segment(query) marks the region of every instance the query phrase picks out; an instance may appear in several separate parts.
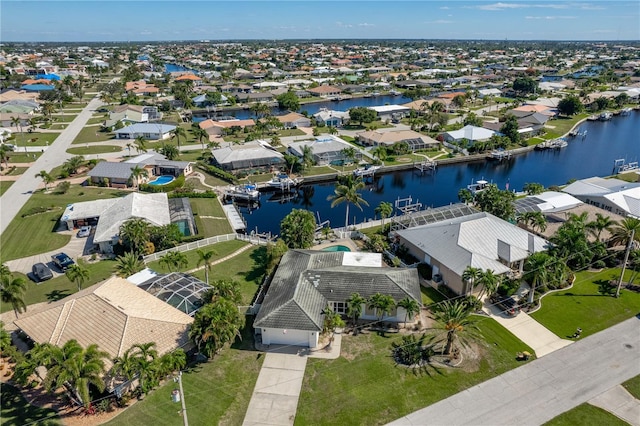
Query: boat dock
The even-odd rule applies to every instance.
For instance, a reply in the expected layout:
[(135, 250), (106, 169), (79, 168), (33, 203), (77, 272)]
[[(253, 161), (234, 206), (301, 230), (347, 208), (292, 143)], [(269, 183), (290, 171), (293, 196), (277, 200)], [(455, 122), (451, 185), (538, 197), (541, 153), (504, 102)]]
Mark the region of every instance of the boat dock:
[(640, 169), (639, 165), (639, 161), (633, 161), (628, 163), (627, 164), (626, 159), (618, 159), (614, 160), (614, 173), (617, 174), (623, 173), (636, 170)]
[(509, 150), (493, 150), (487, 157), (488, 159), (492, 159), (500, 161), (507, 159), (510, 159), (513, 153)]
[(246, 231), (246, 224), (242, 216), (237, 209), (235, 205), (231, 204), (222, 205), (223, 210), (228, 220), (234, 231), (238, 232), (242, 232)]
[(420, 171), (421, 173), (435, 171), (437, 168), (437, 163), (434, 161), (428, 160), (426, 160), (419, 163), (414, 163), (414, 167)]

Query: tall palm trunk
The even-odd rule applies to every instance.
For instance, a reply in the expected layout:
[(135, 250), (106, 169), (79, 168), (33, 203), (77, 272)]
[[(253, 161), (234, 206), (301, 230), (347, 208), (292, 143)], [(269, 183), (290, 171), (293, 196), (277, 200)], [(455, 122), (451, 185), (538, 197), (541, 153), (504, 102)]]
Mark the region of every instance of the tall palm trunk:
[(348, 227), (349, 209), (349, 204), (350, 204), (347, 200), (346, 204), (346, 208), (345, 225), (345, 231), (347, 231)]

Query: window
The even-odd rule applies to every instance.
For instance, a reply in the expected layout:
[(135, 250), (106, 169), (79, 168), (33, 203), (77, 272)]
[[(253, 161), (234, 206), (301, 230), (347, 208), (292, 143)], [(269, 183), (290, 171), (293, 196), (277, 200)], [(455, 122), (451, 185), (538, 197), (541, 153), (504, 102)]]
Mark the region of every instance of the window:
[(344, 302), (332, 302), (332, 308), (334, 312), (341, 314), (346, 314), (346, 303)]

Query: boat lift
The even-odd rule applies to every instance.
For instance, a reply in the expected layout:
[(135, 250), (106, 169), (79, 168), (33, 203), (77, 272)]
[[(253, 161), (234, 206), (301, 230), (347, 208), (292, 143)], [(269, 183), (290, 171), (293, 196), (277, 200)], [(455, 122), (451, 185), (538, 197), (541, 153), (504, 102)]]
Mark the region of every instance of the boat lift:
[(395, 202), (395, 208), (399, 210), (404, 214), (406, 214), (419, 211), (422, 207), (422, 203), (417, 200), (414, 204), (412, 197), (410, 196), (405, 198), (398, 198)]

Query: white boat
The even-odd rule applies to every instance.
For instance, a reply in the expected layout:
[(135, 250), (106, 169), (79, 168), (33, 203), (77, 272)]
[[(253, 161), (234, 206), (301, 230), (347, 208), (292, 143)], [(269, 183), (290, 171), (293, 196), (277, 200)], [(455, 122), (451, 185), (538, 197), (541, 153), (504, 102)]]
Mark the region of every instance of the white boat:
[(629, 115), (632, 110), (632, 108), (628, 107), (621, 110), (620, 114), (624, 116)]
[(368, 164), (363, 167), (364, 168), (359, 168), (353, 171), (353, 174), (357, 177), (363, 177), (367, 176), (372, 175), (378, 170), (382, 168), (382, 166), (378, 165), (374, 165)]
[(467, 185), (467, 189), (473, 194), (486, 190), (490, 185), (490, 184), (487, 180), (481, 179), (469, 185)]
[(565, 147), (568, 146), (568, 142), (563, 139), (556, 139), (552, 141), (551, 142), (549, 147), (553, 149), (560, 149)]
[(245, 184), (236, 186), (226, 189), (224, 195), (228, 198), (236, 199), (253, 201), (254, 200), (259, 200), (260, 194), (255, 184)]
[(288, 190), (296, 187), (302, 183), (302, 179), (289, 177), (287, 174), (282, 173), (275, 176), (270, 180), (266, 183), (268, 187), (277, 189), (282, 190)]
[(401, 92), (396, 90), (393, 90), (393, 89), (389, 91), (389, 94), (393, 96), (396, 96), (401, 95)]
[(611, 112), (606, 111), (602, 113), (601, 113), (598, 118), (601, 121), (606, 121), (611, 119), (613, 115)]

